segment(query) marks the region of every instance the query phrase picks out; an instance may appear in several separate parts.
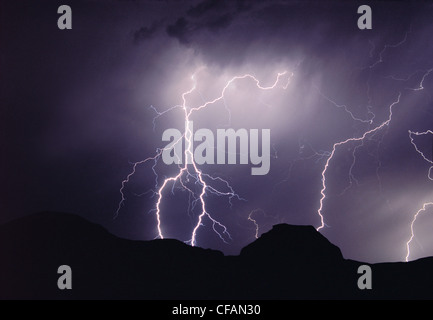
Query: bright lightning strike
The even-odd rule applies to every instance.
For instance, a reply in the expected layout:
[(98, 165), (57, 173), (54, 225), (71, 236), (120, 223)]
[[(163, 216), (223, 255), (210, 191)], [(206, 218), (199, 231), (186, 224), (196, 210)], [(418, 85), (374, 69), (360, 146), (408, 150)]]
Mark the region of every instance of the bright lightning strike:
[(255, 213), (257, 209), (254, 210), (249, 214), (248, 219), (250, 221), (254, 224), (255, 228), (255, 238), (258, 239), (259, 227), (258, 223), (257, 222), (254, 218), (252, 218), (253, 213)]
[[(262, 86), (259, 80), (254, 76), (250, 74), (246, 74), (241, 76), (236, 76), (229, 80), (222, 89), (219, 96), (198, 106), (193, 108), (188, 106), (187, 100), (188, 96), (196, 90), (197, 86), (196, 75), (198, 71), (190, 78), (193, 82), (192, 87), (181, 95), (182, 104), (174, 106), (163, 112), (159, 112), (153, 106), (151, 107), (157, 114), (153, 121), (154, 128), (156, 119), (166, 113), (176, 108), (181, 108), (183, 111), (183, 117), (186, 125), (181, 139), (175, 142), (174, 145), (181, 142), (182, 137), (185, 139), (185, 147), (184, 154), (185, 164), (179, 167), (179, 171), (174, 175), (164, 179), (163, 183), (158, 188), (158, 176), (155, 170), (155, 166), (165, 149), (157, 149), (155, 155), (144, 160), (134, 163), (132, 170), (122, 182), (120, 190), (121, 198), (116, 213), (116, 217), (126, 200), (124, 189), (126, 185), (136, 172), (137, 166), (153, 160), (155, 163), (152, 168), (156, 181), (155, 192), (157, 199), (154, 210), (156, 218), (156, 226), (158, 237), (164, 239), (164, 233), (162, 229), (163, 219), (161, 208), (167, 187), (171, 184), (173, 188), (176, 183), (178, 183), (194, 197), (193, 208), (197, 202), (200, 204), (200, 213), (193, 228), (190, 239), (186, 242), (194, 246), (197, 244), (197, 234), (204, 221), (206, 218), (211, 222), (213, 231), (217, 234), (222, 241), (227, 242), (231, 237), (227, 227), (213, 217), (210, 213), (207, 206), (205, 197), (209, 194), (228, 197), (230, 203), (231, 199), (236, 198), (243, 201), (235, 192), (227, 181), (219, 177), (214, 177), (202, 172), (198, 167), (194, 159), (194, 155), (192, 151), (192, 146), (193, 132), (189, 125), (191, 115), (220, 101), (224, 102), (224, 98), (226, 91), (235, 81), (246, 80), (251, 80), (259, 90), (271, 90), (281, 86), (282, 90), (287, 88), (294, 74), (286, 71), (278, 73), (273, 84), (269, 86)], [(191, 177), (200, 187), (198, 195), (184, 184), (184, 180), (188, 181)], [(211, 185), (211, 183), (216, 181), (222, 182), (226, 186), (228, 191), (221, 191)], [(287, 77), (286, 81), (282, 84), (282, 77)]]
[[(433, 161), (427, 158), (425, 154), (420, 150), (414, 141), (413, 135), (420, 136), (429, 134), (433, 134), (433, 131), (429, 130), (422, 132), (415, 132), (408, 130), (411, 143), (414, 147), (417, 152), (421, 155), (423, 159), (431, 165), (428, 171), (428, 178), (433, 181), (433, 177), (431, 175), (433, 167)], [(411, 235), (409, 239), (406, 243), (406, 254), (405, 261), (408, 262), (410, 254), (410, 244), (415, 236), (414, 225), (418, 217), (422, 212), (426, 211), (427, 206), (432, 206), (433, 202), (426, 202), (421, 209), (416, 212), (411, 222)], [(422, 83), (427, 75), (430, 73), (430, 69), (424, 76), (421, 81), (419, 88), (423, 88)]]
[(338, 142), (334, 144), (331, 152), (326, 162), (323, 170), (321, 174), (322, 178), (322, 188), (320, 192), (321, 196), (319, 203), (319, 208), (317, 212), (320, 218), (320, 222), (321, 222), (320, 226), (316, 228), (317, 231), (321, 230), (325, 225), (323, 213), (322, 214), (324, 201), (326, 197), (326, 192), (325, 194), (327, 188), (326, 183), (326, 173), (328, 169), (330, 162), (335, 154), (337, 147), (344, 145), (350, 142), (354, 142), (363, 141), (366, 137), (374, 134), (379, 131), (385, 127), (389, 126), (392, 119), (393, 111), (393, 107), (400, 102), (401, 93), (400, 91), (397, 98), (389, 107), (389, 115), (387, 120), (383, 122), (379, 125), (374, 128), (367, 131), (362, 135), (358, 137), (349, 138), (345, 140)]
[[(337, 147), (344, 145), (351, 142), (357, 142), (361, 141), (362, 143), (354, 148), (352, 154), (353, 161), (349, 171), (349, 186), (341, 192), (343, 193), (352, 185), (353, 181), (357, 181), (353, 175), (353, 171), (352, 171), (356, 161), (355, 155), (358, 148), (364, 145), (364, 139), (375, 134), (383, 128), (388, 128), (392, 118), (392, 110), (394, 106), (400, 102), (401, 92), (399, 92), (397, 100), (392, 103), (389, 107), (389, 114), (388, 119), (376, 127), (365, 132), (361, 136), (347, 139), (334, 144), (325, 164), (324, 168), (321, 174), (322, 187), (320, 192), (321, 196), (317, 213), (320, 218), (320, 225), (315, 229), (318, 231), (325, 227), (325, 223), (323, 213), (323, 207), (326, 196), (327, 185), (326, 184), (326, 175), (330, 162), (335, 154)], [(352, 119), (360, 122), (372, 124), (375, 116), (368, 108), (368, 113), (373, 116), (367, 120), (360, 119), (354, 116), (354, 114), (344, 105), (337, 104), (337, 103), (324, 95), (319, 91), (320, 95), (335, 106), (342, 109), (351, 116)], [(395, 48), (404, 44), (407, 40), (409, 30), (401, 41), (392, 45), (385, 45), (383, 49), (379, 53), (379, 59), (368, 67), (371, 70), (377, 65), (383, 62), (383, 55), (388, 48)], [(426, 78), (433, 72), (433, 67), (424, 72), (417, 88), (405, 88), (412, 91), (419, 91), (424, 89), (423, 85)], [(417, 135), (432, 133), (430, 130), (426, 132), (418, 133), (409, 131), (409, 134), (411, 141), (417, 152), (421, 154), (426, 161), (433, 165), (433, 162), (426, 158), (424, 154), (418, 149), (413, 140), (412, 134)], [(432, 180), (431, 174), (433, 167), (431, 165), (428, 175), (429, 179)], [(370, 52), (370, 58), (374, 50), (374, 44), (375, 43), (370, 42), (373, 46), (372, 50)], [(368, 97), (370, 88), (369, 83), (367, 83), (367, 87)]]
[(260, 227), (259, 224), (256, 219), (258, 218), (254, 218), (253, 215), (258, 215), (256, 214), (260, 213), (264, 216), (267, 217), (266, 213), (261, 209), (258, 208), (251, 211), (248, 216), (248, 220), (252, 222), (254, 224), (255, 228), (255, 238), (258, 239), (259, 237), (259, 231)]
[[(255, 239), (259, 238), (260, 231), (262, 228), (262, 233), (265, 226), (266, 228), (268, 225), (272, 225), (275, 223), (281, 223), (281, 221), (277, 216), (269, 215), (262, 209), (260, 208), (256, 208), (251, 211), (248, 216), (248, 221), (251, 221), (254, 226), (255, 233), (254, 235)], [(273, 222), (269, 223), (269, 221), (260, 227), (261, 222), (258, 221), (269, 220), (270, 219)], [(260, 216), (263, 217), (259, 220)]]
[(433, 204), (433, 202), (426, 202), (428, 203), (424, 203), (422, 208), (416, 212), (411, 223), (411, 235), (409, 239), (406, 244), (406, 254), (405, 261), (407, 262), (409, 261), (410, 251), (410, 244), (414, 238), (415, 236), (414, 229), (414, 225), (416, 221), (418, 216), (427, 209), (427, 206), (432, 206)]

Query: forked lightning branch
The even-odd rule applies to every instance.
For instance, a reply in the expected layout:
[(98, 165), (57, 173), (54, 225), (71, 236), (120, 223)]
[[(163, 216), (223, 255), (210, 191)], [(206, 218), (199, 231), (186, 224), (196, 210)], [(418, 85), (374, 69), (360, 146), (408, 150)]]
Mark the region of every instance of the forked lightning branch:
[[(252, 129), (248, 130), (244, 128), (236, 129), (217, 129), (216, 138), (211, 130), (205, 128), (201, 128), (194, 132), (194, 124), (190, 117), (194, 113), (210, 107), (223, 100), (227, 89), (236, 81), (253, 81), (257, 90), (287, 89), (293, 74), (285, 71), (277, 74), (274, 83), (269, 86), (262, 86), (259, 80), (251, 74), (233, 77), (227, 82), (217, 97), (196, 107), (191, 107), (186, 100), (197, 89), (196, 74), (191, 77), (192, 87), (181, 95), (182, 104), (170, 108), (162, 113), (153, 108), (157, 114), (153, 122), (161, 115), (176, 108), (181, 108), (185, 126), (183, 131), (172, 128), (165, 130), (162, 136), (162, 141), (170, 142), (163, 148), (158, 148), (153, 156), (133, 164), (132, 170), (122, 182), (120, 191), (121, 198), (116, 215), (117, 216), (126, 199), (125, 192), (125, 186), (136, 172), (138, 166), (150, 161), (154, 162), (152, 169), (156, 179), (154, 193), (157, 199), (153, 209), (156, 219), (157, 238), (164, 239), (164, 217), (162, 207), (169, 191), (173, 191), (175, 186), (179, 187), (188, 192), (190, 197), (189, 213), (196, 212), (189, 240), (184, 241), (194, 246), (197, 244), (197, 234), (206, 219), (212, 229), (222, 241), (227, 242), (232, 238), (226, 226), (214, 217), (207, 204), (207, 197), (211, 196), (226, 197), (231, 205), (233, 199), (243, 200), (234, 190), (228, 181), (218, 176), (212, 176), (202, 171), (200, 165), (229, 164), (251, 165), (251, 175), (266, 175), (270, 169), (270, 142), (271, 136), (270, 129)], [(176, 173), (169, 177), (164, 178), (161, 183), (155, 168), (160, 158), (166, 165), (175, 165), (179, 168)], [(194, 187), (190, 187), (192, 180)]]

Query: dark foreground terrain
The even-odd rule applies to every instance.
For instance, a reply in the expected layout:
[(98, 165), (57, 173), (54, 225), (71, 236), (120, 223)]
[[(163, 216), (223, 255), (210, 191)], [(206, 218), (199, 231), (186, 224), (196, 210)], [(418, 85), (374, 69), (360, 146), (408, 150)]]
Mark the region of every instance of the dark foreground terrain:
[[(372, 264), (372, 290), (360, 290), (357, 285), (358, 278), (357, 269), (363, 263), (344, 259), (338, 247), (332, 244), (312, 227), (308, 226), (277, 225), (270, 231), (243, 249), (239, 256), (224, 256), (221, 252), (192, 247), (176, 240), (133, 241), (118, 238), (101, 227), (74, 215), (59, 213), (40, 213), (0, 225), (0, 299), (225, 299), (427, 299), (433, 299), (433, 258), (427, 258), (407, 263), (392, 263)], [(69, 265), (72, 270), (72, 290), (59, 290), (57, 286), (59, 265)]]

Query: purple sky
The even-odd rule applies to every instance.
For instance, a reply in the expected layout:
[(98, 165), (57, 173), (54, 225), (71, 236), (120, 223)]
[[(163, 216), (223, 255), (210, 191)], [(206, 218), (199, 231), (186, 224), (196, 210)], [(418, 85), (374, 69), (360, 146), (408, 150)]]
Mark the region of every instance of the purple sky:
[[(389, 118), (390, 105), (396, 101), (389, 124), (360, 140), (337, 146), (326, 172), (326, 194), (322, 212), (326, 225), (320, 232), (341, 249), (345, 257), (370, 262), (404, 260), (414, 214), (427, 202), (433, 201), (432, 182), (428, 177), (429, 165), (413, 147), (407, 130), (420, 132), (433, 129), (432, 71), (433, 44), (431, 40), (433, 8), (430, 2), (369, 2), (373, 12), (373, 30), (359, 30), (357, 8), (365, 2), (329, 1), (104, 1), (68, 1), (72, 9), (73, 30), (58, 30), (57, 24), (59, 1), (3, 1), (0, 5), (0, 120), (2, 161), (1, 180), (0, 222), (44, 210), (73, 212), (104, 225), (120, 237), (147, 240), (157, 237), (155, 209), (155, 182), (159, 185), (177, 170), (160, 162), (154, 168), (160, 178), (155, 180), (151, 161), (139, 167), (124, 189), (126, 199), (117, 218), (113, 219), (121, 197), (119, 190), (133, 163), (154, 156), (156, 148), (167, 145), (161, 139), (163, 131), (169, 128), (183, 129), (183, 115), (179, 108), (163, 114), (153, 123), (156, 114), (151, 106), (162, 112), (182, 103), (182, 94), (193, 87), (192, 75), (196, 72), (197, 89), (187, 98), (187, 106), (193, 107), (217, 98), (229, 79), (249, 73), (259, 79), (262, 86), (272, 86), (279, 72), (294, 72), (286, 89), (279, 83), (274, 90), (262, 91), (249, 79), (234, 81), (221, 101), (195, 114), (193, 118), (195, 128), (271, 129), (271, 162), (269, 175), (252, 177), (249, 165), (202, 165), (202, 172), (226, 179), (244, 201), (209, 195), (206, 200), (209, 213), (228, 228), (232, 238), (224, 244), (212, 230), (212, 222), (206, 218), (197, 234), (197, 245), (233, 254), (255, 239), (255, 226), (248, 216), (256, 220), (261, 235), (277, 223), (320, 225), (319, 209), (322, 186), (322, 173), (335, 143), (358, 137), (382, 124)], [(165, 237), (188, 241), (200, 213), (200, 205), (191, 210), (189, 193), (181, 190), (178, 185), (166, 189), (161, 211), (161, 223)], [(411, 243), (411, 259), (433, 255), (433, 205), (420, 215), (414, 225), (415, 237)], [(414, 142), (429, 160), (432, 156), (432, 135), (414, 136)], [(217, 181), (215, 187), (225, 187)]]

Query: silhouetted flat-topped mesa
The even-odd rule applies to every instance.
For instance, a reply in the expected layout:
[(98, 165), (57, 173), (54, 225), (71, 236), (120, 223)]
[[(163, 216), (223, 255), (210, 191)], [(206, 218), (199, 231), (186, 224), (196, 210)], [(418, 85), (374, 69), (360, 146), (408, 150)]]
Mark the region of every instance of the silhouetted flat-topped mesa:
[[(298, 259), (309, 260), (314, 260), (321, 259), (326, 261), (331, 260), (342, 260), (343, 257), (339, 248), (331, 243), (312, 226), (297, 226), (285, 224), (279, 224), (273, 226), (270, 231), (261, 235), (259, 239), (248, 245), (241, 250), (241, 256), (257, 256), (268, 257), (275, 256), (281, 259), (281, 254), (285, 252), (290, 256), (291, 254)], [(275, 248), (272, 250), (268, 249)]]
[[(170, 239), (146, 241), (135, 241), (118, 238), (102, 227), (73, 214), (49, 212), (43, 212), (15, 220), (0, 226), (0, 298), (5, 299), (230, 299), (318, 299), (393, 298), (433, 298), (433, 261), (431, 257), (407, 263), (384, 263), (371, 265), (373, 277), (371, 290), (359, 290), (357, 283), (359, 276), (358, 267), (364, 263), (344, 259), (339, 249), (311, 226), (277, 225), (258, 239), (244, 248), (239, 256), (225, 256), (218, 251), (189, 246), (180, 241)], [(62, 265), (69, 265), (72, 271), (72, 289), (59, 290), (57, 269)]]

